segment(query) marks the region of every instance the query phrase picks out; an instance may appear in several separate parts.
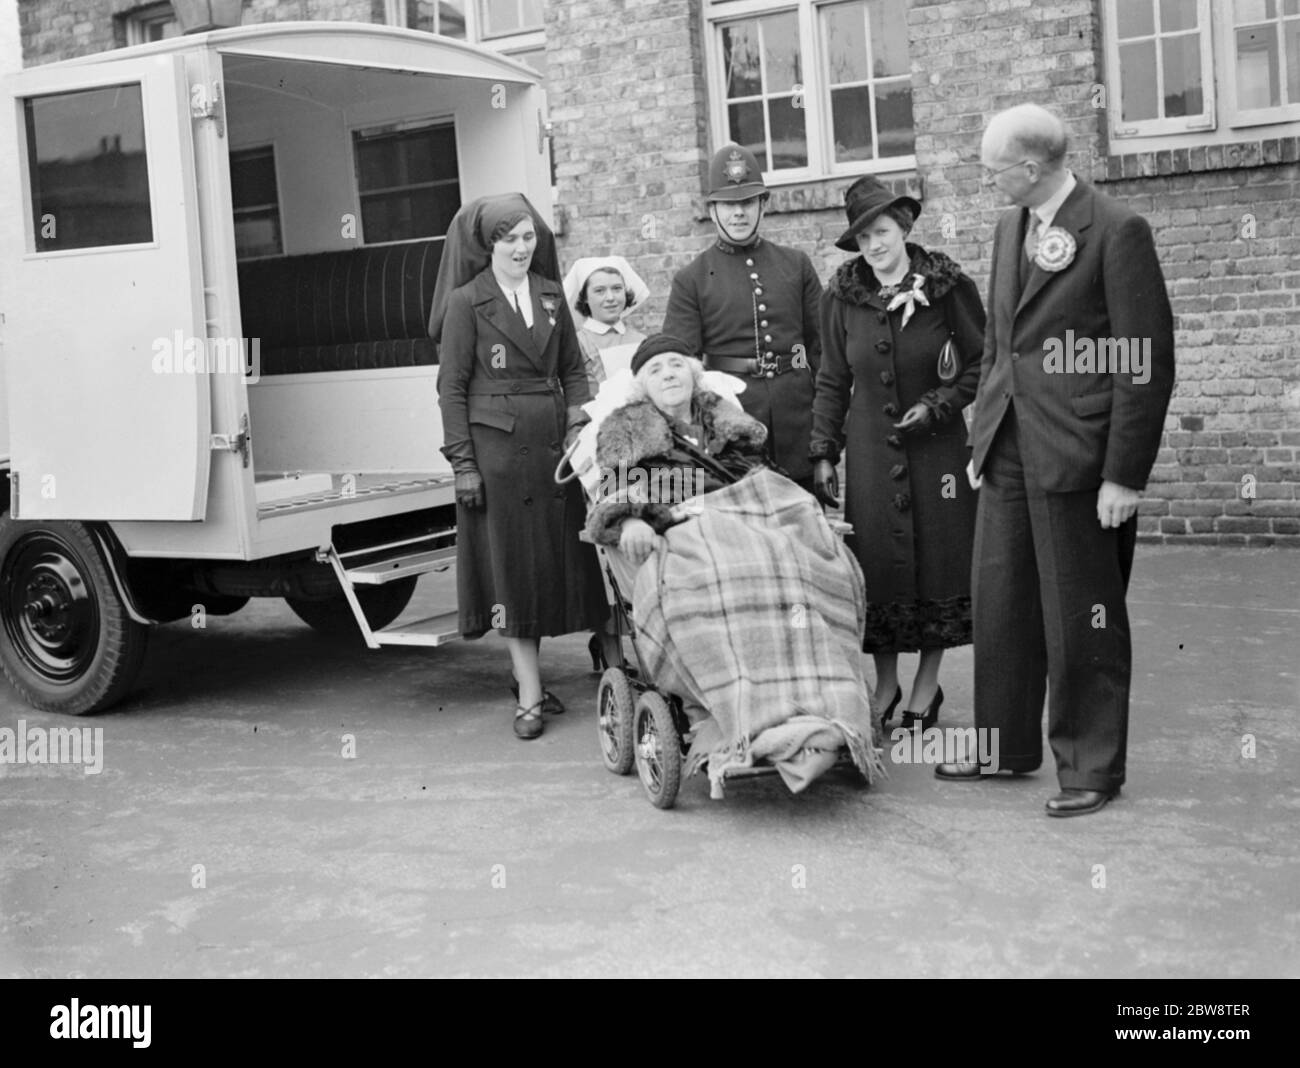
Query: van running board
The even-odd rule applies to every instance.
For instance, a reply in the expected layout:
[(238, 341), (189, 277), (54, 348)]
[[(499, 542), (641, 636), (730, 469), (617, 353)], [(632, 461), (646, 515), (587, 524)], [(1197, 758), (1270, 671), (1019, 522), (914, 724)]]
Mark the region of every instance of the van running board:
[(422, 537), (341, 553), (332, 545), (317, 552), (317, 560), (330, 563), (368, 647), (374, 649), (389, 645), (437, 647), (459, 637), (457, 610), (408, 622), (399, 621), (377, 631), (371, 628), (357, 596), (359, 587), (370, 587), (428, 573), (445, 571), (454, 565), (456, 556), (455, 532), (453, 528)]

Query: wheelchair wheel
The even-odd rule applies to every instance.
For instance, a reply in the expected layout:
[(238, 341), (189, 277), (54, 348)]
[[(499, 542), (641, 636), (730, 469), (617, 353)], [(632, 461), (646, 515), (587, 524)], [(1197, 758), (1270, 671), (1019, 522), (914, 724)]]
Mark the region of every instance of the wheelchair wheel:
[(620, 667), (610, 667), (603, 673), (598, 691), (597, 726), (602, 755), (606, 768), (614, 774), (625, 775), (631, 771), (634, 761), (633, 734), (634, 703), (632, 688), (626, 675)]
[(647, 690), (636, 702), (634, 723), (635, 755), (637, 769), (644, 788), (652, 804), (661, 809), (672, 808), (680, 785), (682, 761), (681, 741), (668, 704), (661, 695)]

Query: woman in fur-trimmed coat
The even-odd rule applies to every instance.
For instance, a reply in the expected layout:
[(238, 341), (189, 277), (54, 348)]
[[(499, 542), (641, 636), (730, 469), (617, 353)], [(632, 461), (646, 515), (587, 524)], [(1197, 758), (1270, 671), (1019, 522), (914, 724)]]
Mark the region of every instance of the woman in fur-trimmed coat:
[(973, 400), (979, 380), (985, 315), (975, 284), (951, 258), (905, 241), (921, 205), (868, 177), (856, 182), (845, 197), (850, 226), (836, 246), (861, 253), (841, 265), (830, 282), (822, 304), (822, 359), (816, 384), (811, 452), (821, 477), (818, 492), (825, 498), (839, 493), (833, 469), (842, 454), (846, 462), (845, 519), (855, 527), (849, 542), (865, 573), (868, 604), (863, 650), (874, 655), (877, 677), (874, 710), (887, 721), (903, 698), (896, 661), (900, 652), (920, 652), (920, 663), (904, 709), (904, 726), (934, 724), (943, 695), (937, 679), (943, 650), (972, 642), (970, 574), (977, 499), (967, 480), (967, 429), (961, 410)]
[(601, 425), (597, 438), (597, 460), (605, 477), (600, 500), (589, 509), (587, 531), (596, 543), (621, 548), (639, 565), (645, 557), (627, 521), (640, 520), (657, 537), (679, 520), (672, 509), (688, 497), (712, 491), (741, 477), (754, 466), (765, 465), (766, 428), (734, 404), (701, 386), (702, 365), (694, 358), (688, 363), (691, 382), (689, 417), (680, 420), (662, 412), (649, 395), (611, 413)]

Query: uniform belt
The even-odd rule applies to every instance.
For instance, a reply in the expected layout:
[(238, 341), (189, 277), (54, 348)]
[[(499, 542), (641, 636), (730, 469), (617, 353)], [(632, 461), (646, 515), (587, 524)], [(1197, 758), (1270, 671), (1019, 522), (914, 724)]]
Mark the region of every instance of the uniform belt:
[(758, 377), (772, 377), (792, 371), (807, 368), (806, 359), (796, 365), (796, 355), (776, 355), (761, 362), (755, 358), (731, 357), (706, 355), (704, 361), (706, 369), (720, 371), (725, 373)]
[(471, 396), (494, 395), (514, 395), (556, 393), (562, 392), (559, 378), (521, 378), (499, 379), (474, 377), (467, 385), (466, 393)]

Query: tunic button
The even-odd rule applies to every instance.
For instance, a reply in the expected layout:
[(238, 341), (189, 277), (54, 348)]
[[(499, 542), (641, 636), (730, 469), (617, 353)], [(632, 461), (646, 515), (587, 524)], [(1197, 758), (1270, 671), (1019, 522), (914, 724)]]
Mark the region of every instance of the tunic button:
[(758, 309), (760, 312), (764, 312), (767, 310), (765, 304), (761, 303), (758, 305)]
[(768, 320), (763, 320), (759, 323), (761, 328), (767, 328), (769, 324)]
[(765, 375), (766, 378), (770, 379), (774, 377), (774, 372), (769, 370)]
[(772, 351), (768, 351), (764, 353), (765, 357), (770, 358), (774, 357), (774, 353)]
[(753, 267), (755, 262), (750, 258), (745, 260), (746, 266)]
[(762, 295), (763, 291), (760, 287), (755, 287), (754, 291), (755, 295), (760, 296)]
[(890, 342), (884, 339), (876, 340), (875, 347), (876, 351), (880, 353), (887, 353), (891, 351), (892, 346)]
[(895, 417), (898, 413), (898, 408), (896, 404), (891, 402), (885, 404), (882, 408), (883, 413), (891, 417)]
[(768, 343), (772, 343), (772, 335), (768, 334), (764, 336), (764, 341)]
[(759, 279), (759, 275), (756, 273), (751, 273), (750, 276), (751, 279), (756, 281)]
[(882, 383), (887, 386), (892, 385), (894, 381), (894, 375), (892, 371), (881, 371), (879, 376)]

